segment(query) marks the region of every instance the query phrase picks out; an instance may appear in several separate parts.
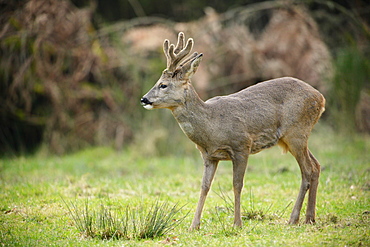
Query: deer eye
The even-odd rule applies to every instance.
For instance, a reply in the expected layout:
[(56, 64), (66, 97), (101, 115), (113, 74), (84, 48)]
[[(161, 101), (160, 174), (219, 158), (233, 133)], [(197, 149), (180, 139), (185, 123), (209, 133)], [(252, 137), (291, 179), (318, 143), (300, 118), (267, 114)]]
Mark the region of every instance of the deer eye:
[(166, 86), (168, 85), (162, 84), (158, 87), (161, 89), (164, 89), (168, 87)]

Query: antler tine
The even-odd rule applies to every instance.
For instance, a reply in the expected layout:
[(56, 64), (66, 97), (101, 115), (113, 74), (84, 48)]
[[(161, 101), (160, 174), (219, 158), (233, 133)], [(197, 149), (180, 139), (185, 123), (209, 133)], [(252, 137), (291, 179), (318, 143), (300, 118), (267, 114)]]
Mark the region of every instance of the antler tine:
[(184, 33), (182, 32), (181, 31), (178, 35), (178, 39), (176, 47), (174, 51), (174, 54), (177, 54), (183, 49), (185, 41)]
[(192, 55), (184, 60), (180, 65), (180, 67), (184, 66), (184, 65), (193, 59), (198, 56), (198, 52), (194, 52), (193, 55)]
[(167, 68), (169, 68), (171, 63), (171, 58), (169, 54), (169, 45), (170, 43), (168, 39), (165, 39), (163, 46), (164, 53), (166, 57), (167, 61)]
[(184, 48), (185, 38), (185, 37), (183, 32), (179, 32), (178, 39), (176, 47), (172, 43), (170, 46), (169, 40), (165, 39), (163, 47), (167, 60), (167, 69), (170, 71), (174, 71), (179, 63), (189, 54), (192, 49), (193, 45), (193, 39), (189, 38)]

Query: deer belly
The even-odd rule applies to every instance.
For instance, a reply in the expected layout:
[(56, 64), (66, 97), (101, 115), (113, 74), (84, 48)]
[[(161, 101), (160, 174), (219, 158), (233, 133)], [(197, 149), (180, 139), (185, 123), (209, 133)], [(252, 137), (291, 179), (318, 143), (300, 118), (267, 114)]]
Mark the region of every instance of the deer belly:
[(251, 154), (257, 153), (263, 150), (264, 149), (266, 149), (276, 145), (278, 142), (280, 137), (279, 136), (279, 132), (275, 134), (264, 133), (259, 135), (254, 138), (253, 137), (253, 141), (251, 149)]

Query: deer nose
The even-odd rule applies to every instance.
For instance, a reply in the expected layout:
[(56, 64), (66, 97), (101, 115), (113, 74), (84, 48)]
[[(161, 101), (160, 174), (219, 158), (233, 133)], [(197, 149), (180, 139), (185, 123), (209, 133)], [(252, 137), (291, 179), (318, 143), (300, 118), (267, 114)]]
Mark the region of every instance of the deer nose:
[(152, 102), (151, 102), (146, 98), (141, 98), (141, 104), (143, 105), (152, 104)]

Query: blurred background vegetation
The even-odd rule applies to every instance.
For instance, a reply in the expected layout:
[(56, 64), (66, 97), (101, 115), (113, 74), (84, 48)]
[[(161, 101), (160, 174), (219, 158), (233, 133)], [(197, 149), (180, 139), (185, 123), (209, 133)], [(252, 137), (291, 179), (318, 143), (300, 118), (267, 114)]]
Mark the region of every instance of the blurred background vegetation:
[(203, 100), (216, 95), (231, 93), (264, 80), (282, 76), (293, 76), (304, 80), (320, 90), (327, 97), (327, 106), (323, 121), (337, 131), (349, 133), (357, 132), (370, 133), (370, 46), (370, 32), (369, 27), (370, 5), (364, 0), (325, 1), (321, 0), (286, 1), (227, 0), (205, 1), (184, 0), (180, 1), (158, 0), (72, 0), (0, 0), (0, 155), (13, 155), (39, 151), (62, 154), (95, 145), (110, 145), (118, 150), (129, 148), (143, 155), (186, 154), (194, 152), (194, 146), (181, 132), (168, 110), (146, 111), (140, 106), (140, 98), (156, 82), (165, 66), (162, 44), (165, 37), (174, 42), (178, 31), (184, 31), (186, 36), (194, 38), (196, 50), (205, 54), (202, 64), (192, 81)]

